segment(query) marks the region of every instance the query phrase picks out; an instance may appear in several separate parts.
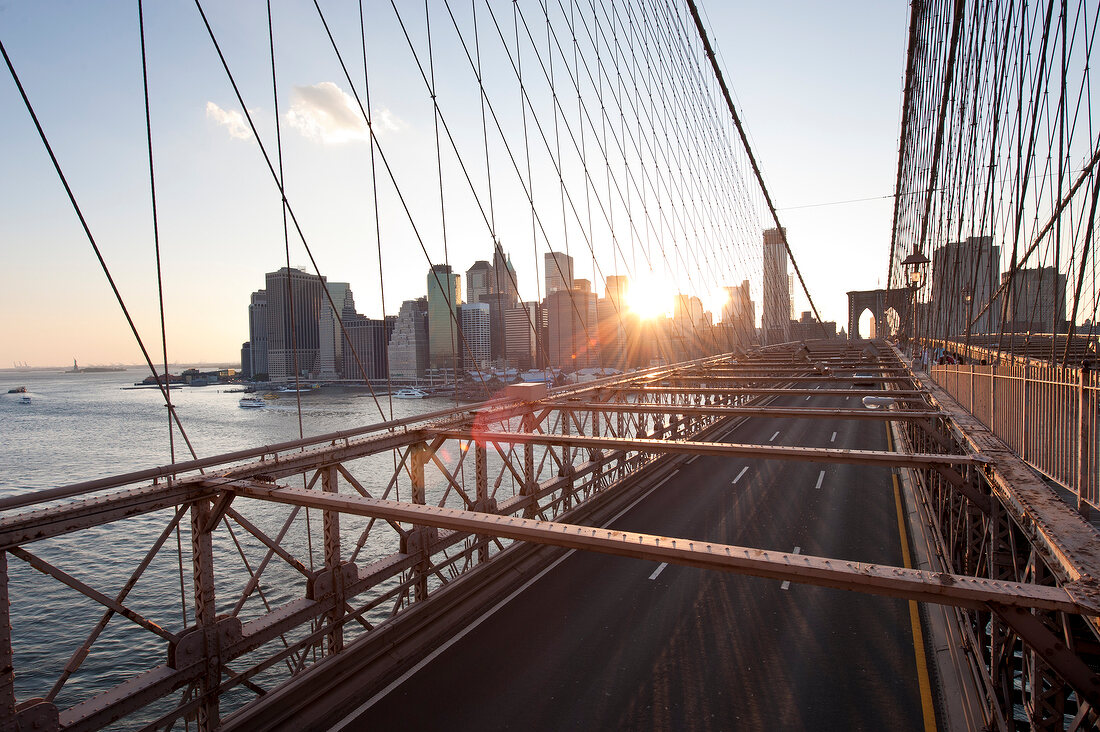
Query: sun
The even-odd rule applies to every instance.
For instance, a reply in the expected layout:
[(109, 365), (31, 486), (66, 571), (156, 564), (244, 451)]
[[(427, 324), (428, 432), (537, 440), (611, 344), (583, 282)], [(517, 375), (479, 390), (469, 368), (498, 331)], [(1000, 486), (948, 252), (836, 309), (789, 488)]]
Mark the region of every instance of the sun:
[(651, 271), (642, 273), (631, 281), (625, 297), (629, 310), (642, 319), (650, 319), (670, 315), (673, 309), (674, 301), (674, 289), (668, 282)]

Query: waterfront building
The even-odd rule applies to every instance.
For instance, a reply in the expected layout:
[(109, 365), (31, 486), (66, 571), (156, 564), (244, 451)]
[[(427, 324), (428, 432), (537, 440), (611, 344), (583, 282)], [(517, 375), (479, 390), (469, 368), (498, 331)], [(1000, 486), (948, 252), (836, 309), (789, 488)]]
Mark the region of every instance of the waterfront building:
[(252, 293), (248, 307), (250, 355), (250, 375), (252, 376), (268, 374), (268, 333), (267, 310), (267, 295), (265, 290), (260, 290)]
[(472, 371), (478, 370), (485, 371), (490, 368), (492, 359), (491, 348), (490, 305), (486, 303), (466, 303), (461, 306), (462, 337), (464, 344), (462, 348), (462, 357), (465, 370)]
[(323, 281), (321, 277), (293, 268), (282, 267), (279, 271), (265, 274), (268, 373), (271, 380), (289, 380), (295, 377), (295, 364), (300, 375), (308, 375), (315, 370), (320, 344), (320, 322)]
[(549, 296), (553, 292), (573, 290), (574, 285), (574, 277), (573, 258), (565, 253), (551, 251), (544, 254), (545, 295)]
[(429, 366), (428, 325), (428, 312), (427, 299), (422, 297), (414, 300), (407, 300), (402, 303), (389, 339), (388, 350), (389, 374), (391, 378), (418, 379), (424, 376)]
[(461, 357), (459, 349), (458, 308), (461, 289), (461, 276), (452, 272), (450, 265), (438, 264), (433, 266), (427, 277), (428, 336), (429, 344), (429, 365), (433, 368), (453, 368), (457, 360), (461, 364)]
[(342, 373), (344, 344), (345, 339), (341, 333), (341, 320), (345, 311), (355, 312), (354, 299), (348, 282), (327, 282), (326, 287), (330, 296), (325, 297), (323, 292), (318, 327), (318, 354), (316, 366), (316, 377), (326, 381), (335, 379)]
[(790, 303), (789, 280), (787, 272), (788, 258), (784, 242), (786, 234), (785, 229), (773, 229), (764, 230), (763, 241), (763, 284), (762, 327), (765, 345), (789, 341)]
[(355, 380), (370, 379), (381, 380), (388, 376), (387, 350), (387, 342), (395, 328), (397, 318), (390, 316), (383, 320), (369, 318), (353, 311), (349, 313), (345, 311), (342, 322), (344, 328), (341, 378)]

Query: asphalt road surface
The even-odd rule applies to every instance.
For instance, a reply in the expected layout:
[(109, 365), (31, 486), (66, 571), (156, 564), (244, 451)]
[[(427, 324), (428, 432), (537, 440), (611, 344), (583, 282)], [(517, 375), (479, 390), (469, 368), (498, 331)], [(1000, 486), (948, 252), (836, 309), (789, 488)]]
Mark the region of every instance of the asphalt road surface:
[[(574, 551), (476, 625), (345, 720), (348, 729), (521, 729), (525, 730), (632, 729), (719, 730), (919, 730), (924, 724), (908, 602), (904, 601), (583, 552)], [(862, 466), (698, 457), (611, 524), (618, 529), (895, 565), (903, 563), (892, 478), (888, 469)], [(886, 427), (878, 421), (752, 418), (723, 436), (725, 442), (886, 450)], [(862, 408), (857, 396), (780, 397), (776, 406)]]

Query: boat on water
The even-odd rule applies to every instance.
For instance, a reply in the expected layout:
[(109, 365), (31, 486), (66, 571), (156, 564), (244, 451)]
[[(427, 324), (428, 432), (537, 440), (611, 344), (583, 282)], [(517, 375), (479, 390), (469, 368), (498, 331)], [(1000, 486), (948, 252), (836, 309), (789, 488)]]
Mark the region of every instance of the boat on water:
[(404, 399), (421, 399), (429, 396), (428, 392), (415, 388), (403, 388), (392, 394), (393, 398)]
[(25, 394), (19, 398), (19, 404), (31, 404), (32, 400), (31, 396)]
[(9, 389), (7, 393), (11, 394), (24, 393), (27, 391), (25, 386), (20, 386), (20, 387)]
[(287, 393), (291, 394), (302, 393), (308, 393), (312, 389), (309, 387), (305, 387), (300, 389), (296, 389), (292, 387), (285, 387), (278, 390), (279, 393)]
[(239, 400), (239, 407), (244, 408), (263, 408), (266, 404), (264, 398), (258, 397), (244, 397)]

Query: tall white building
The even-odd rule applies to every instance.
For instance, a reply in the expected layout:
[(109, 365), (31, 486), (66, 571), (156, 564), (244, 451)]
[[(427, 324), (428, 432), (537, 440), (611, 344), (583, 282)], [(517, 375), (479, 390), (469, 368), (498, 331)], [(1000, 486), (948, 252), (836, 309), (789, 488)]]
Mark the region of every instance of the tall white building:
[(462, 335), (464, 342), (462, 350), (463, 364), (468, 371), (478, 369), (485, 370), (491, 368), (491, 320), (490, 307), (488, 303), (466, 303), (461, 308)]
[(252, 293), (248, 309), (249, 321), (249, 333), (250, 375), (254, 378), (258, 375), (265, 375), (269, 373), (268, 360), (267, 294), (265, 290), (260, 290)]
[[(343, 366), (343, 344), (345, 339), (342, 337), (340, 323), (344, 311), (348, 309), (354, 314), (354, 301), (349, 283), (331, 282), (326, 284), (332, 302), (322, 294), (321, 309), (318, 326), (319, 342), (316, 369), (318, 377), (323, 380), (332, 380), (338, 378)], [(335, 303), (335, 309), (331, 306)]]

